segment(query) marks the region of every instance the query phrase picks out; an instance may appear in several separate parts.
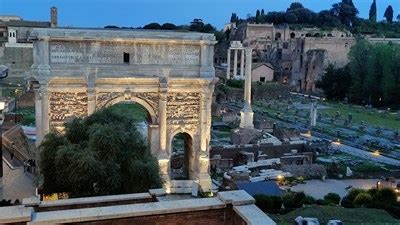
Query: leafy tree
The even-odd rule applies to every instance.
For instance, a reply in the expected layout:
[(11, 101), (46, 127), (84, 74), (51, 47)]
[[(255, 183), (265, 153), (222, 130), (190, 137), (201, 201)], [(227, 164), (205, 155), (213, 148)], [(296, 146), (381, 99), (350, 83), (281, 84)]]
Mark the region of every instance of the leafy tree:
[(268, 12), (266, 16), (265, 17), (265, 22), (269, 23), (280, 24), (285, 23), (285, 14), (287, 13), (283, 12)]
[(204, 24), (204, 22), (200, 19), (194, 19), (191, 23), (189, 30), (192, 31), (207, 33), (212, 33), (216, 31), (216, 28), (212, 26), (212, 25), (208, 23), (209, 24)]
[(322, 10), (324, 11), (320, 11), (316, 16), (315, 20), (315, 24), (319, 26), (334, 27), (339, 27), (341, 24), (339, 19), (332, 14), (332, 12), (328, 10)]
[(384, 16), (386, 19), (388, 23), (392, 23), (393, 21), (393, 17), (394, 11), (391, 5), (389, 5), (386, 9), (384, 15)]
[(291, 10), (300, 9), (304, 8), (304, 7), (301, 3), (297, 2), (295, 2), (291, 3), (291, 4), (287, 11)]
[(297, 23), (299, 21), (297, 15), (295, 13), (291, 12), (287, 13), (285, 15), (285, 21), (289, 23)]
[(334, 193), (328, 193), (328, 194), (324, 196), (324, 199), (325, 201), (331, 203), (329, 204), (333, 204), (338, 205), (340, 202), (341, 198), (338, 194)]
[(352, 80), (352, 85), (350, 89), (350, 96), (352, 101), (357, 103), (361, 103), (365, 98), (365, 94), (368, 94), (364, 87), (365, 87), (366, 74), (368, 73), (368, 69), (365, 65), (368, 59), (369, 54), (372, 52), (372, 45), (366, 40), (362, 39), (358, 40), (356, 44), (352, 46), (349, 55), (350, 62), (349, 64), (350, 72)]
[(161, 27), (162, 30), (176, 30), (177, 28), (178, 27), (174, 24), (170, 23), (164, 23)]
[(161, 30), (161, 25), (157, 23), (151, 23), (146, 25), (142, 28), (144, 29), (148, 29)]
[(369, 14), (369, 20), (372, 22), (376, 22), (377, 20), (377, 9), (376, 0), (373, 0), (373, 2), (370, 7)]
[(336, 69), (331, 63), (327, 68), (325, 73), (322, 77), (321, 80), (317, 81), (316, 86), (316, 87), (321, 89), (325, 92), (324, 93), (328, 99), (342, 100), (343, 99), (348, 95), (350, 88), (352, 82), (350, 74), (349, 67), (347, 66), (343, 68)]
[(261, 16), (264, 16), (265, 14), (264, 9), (262, 9), (261, 12)]
[(146, 191), (151, 188), (157, 188), (161, 186), (161, 180), (157, 161), (151, 154), (141, 134), (136, 128), (136, 122), (130, 117), (116, 113), (110, 109), (103, 109), (84, 119), (75, 119), (71, 122), (66, 124), (65, 135), (52, 130), (46, 137), (40, 147), (40, 167), (43, 178), (43, 193), (70, 192), (72, 197), (118, 194)]
[(339, 3), (336, 3), (332, 5), (332, 7), (331, 12), (340, 19), (341, 23), (348, 27), (352, 26), (352, 25), (356, 19), (358, 12), (357, 8), (354, 5), (352, 0), (343, 0)]

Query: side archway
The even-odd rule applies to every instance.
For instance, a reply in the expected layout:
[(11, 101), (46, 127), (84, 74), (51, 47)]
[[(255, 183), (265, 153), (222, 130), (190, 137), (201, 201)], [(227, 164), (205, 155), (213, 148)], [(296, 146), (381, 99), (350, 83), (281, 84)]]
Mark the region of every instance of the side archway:
[(173, 180), (192, 180), (196, 178), (193, 175), (195, 156), (193, 146), (193, 139), (191, 135), (187, 133), (183, 132), (179, 132), (172, 137), (170, 145), (171, 152), (170, 157), (170, 178)]

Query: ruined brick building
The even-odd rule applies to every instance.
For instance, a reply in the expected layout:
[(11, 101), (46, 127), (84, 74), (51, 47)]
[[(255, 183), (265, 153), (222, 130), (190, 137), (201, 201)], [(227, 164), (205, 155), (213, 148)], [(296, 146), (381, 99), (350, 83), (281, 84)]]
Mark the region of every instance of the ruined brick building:
[[(229, 41), (241, 41), (244, 47), (251, 47), (253, 50), (253, 63), (267, 63), (273, 66), (274, 70), (274, 80), (281, 83), (289, 85), (299, 91), (316, 91), (315, 84), (322, 76), (326, 67), (331, 64), (338, 68), (343, 67), (349, 62), (348, 55), (352, 46), (355, 44), (356, 40), (350, 32), (334, 29), (329, 31), (316, 28), (306, 28), (298, 30), (292, 29), (286, 24), (281, 25), (267, 24), (258, 24), (242, 23), (237, 26), (234, 24), (229, 24), (225, 27), (229, 33)], [(215, 63), (224, 65), (227, 61), (227, 49), (229, 44), (223, 43), (216, 48)], [(400, 39), (368, 38), (368, 40), (374, 43), (381, 42), (400, 42)]]

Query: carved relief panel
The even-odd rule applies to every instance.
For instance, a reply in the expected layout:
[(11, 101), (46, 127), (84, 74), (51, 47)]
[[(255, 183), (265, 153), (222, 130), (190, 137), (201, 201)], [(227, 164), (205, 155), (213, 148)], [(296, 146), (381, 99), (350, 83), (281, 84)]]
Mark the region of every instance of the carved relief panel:
[(49, 114), (50, 126), (57, 129), (62, 129), (64, 126), (64, 122), (71, 118), (76, 117), (83, 117), (87, 116), (87, 105), (88, 100), (86, 92), (49, 92)]
[(167, 123), (172, 125), (183, 124), (189, 124), (196, 125), (199, 123), (200, 111), (200, 100), (201, 94), (193, 92), (191, 93), (177, 92), (168, 93), (167, 102)]

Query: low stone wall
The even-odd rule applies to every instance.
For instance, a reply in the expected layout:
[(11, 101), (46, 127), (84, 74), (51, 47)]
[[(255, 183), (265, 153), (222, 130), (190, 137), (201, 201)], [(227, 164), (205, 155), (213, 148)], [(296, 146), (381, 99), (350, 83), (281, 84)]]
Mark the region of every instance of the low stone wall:
[[(302, 144), (273, 145), (267, 144), (249, 144), (247, 145), (219, 146), (213, 146), (210, 150), (210, 154), (211, 164), (215, 166), (213, 162), (214, 156), (217, 156), (217, 159), (224, 160), (231, 160), (230, 163), (234, 166), (240, 165), (242, 161), (241, 154), (243, 152), (253, 153), (256, 159), (260, 152), (270, 158), (280, 158), (287, 154), (291, 154), (293, 150), (297, 150), (296, 156), (306, 157), (302, 161), (306, 164), (311, 164), (314, 160), (314, 149), (306, 145)], [(284, 159), (285, 164), (292, 164), (293, 162), (288, 159)]]
[(227, 147), (219, 146), (213, 146), (210, 150), (210, 159), (215, 155), (221, 155), (221, 158), (235, 158), (236, 155), (243, 151), (246, 152), (252, 152), (257, 157), (259, 150), (264, 154), (268, 155), (269, 158), (277, 158), (281, 157), (285, 153), (291, 153), (291, 150), (296, 149), (299, 153), (308, 152), (303, 144), (287, 145), (280, 145), (258, 144), (250, 145), (239, 145)]
[[(19, 224), (88, 224), (92, 225), (109, 224), (170, 225), (186, 224), (201, 225), (217, 225), (221, 224), (230, 225), (243, 225), (247, 224), (256, 225), (275, 225), (276, 223), (254, 205), (255, 201), (250, 195), (243, 191), (231, 191), (227, 192), (219, 192), (216, 197), (208, 198), (198, 198), (182, 200), (177, 200), (121, 205), (61, 210), (42, 212), (34, 212), (32, 207), (24, 206), (0, 208), (0, 223)], [(77, 203), (81, 202), (85, 204), (88, 202), (93, 202), (93, 198), (82, 198), (73, 200)], [(53, 201), (54, 205), (66, 204), (66, 201)], [(116, 198), (111, 196), (105, 196), (99, 198)]]
[(94, 197), (78, 198), (66, 199), (54, 201), (46, 201), (41, 202), (37, 199), (33, 198), (29, 199), (24, 199), (22, 204), (28, 205), (34, 207), (36, 212), (56, 211), (60, 210), (75, 209), (90, 208), (108, 206), (124, 205), (133, 204), (153, 202), (156, 201), (149, 193), (140, 193), (136, 194), (116, 195)]

